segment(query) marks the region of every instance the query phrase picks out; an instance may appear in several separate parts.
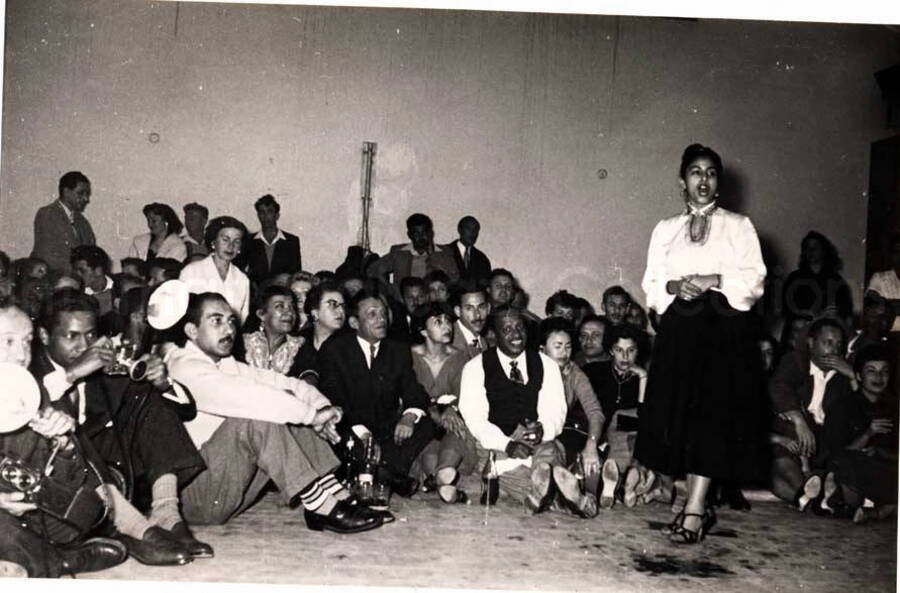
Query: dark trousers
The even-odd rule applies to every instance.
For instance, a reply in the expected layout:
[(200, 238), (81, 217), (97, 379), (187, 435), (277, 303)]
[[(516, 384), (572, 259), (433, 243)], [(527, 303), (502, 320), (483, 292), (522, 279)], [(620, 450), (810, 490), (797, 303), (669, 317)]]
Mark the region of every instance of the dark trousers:
[(310, 428), (228, 417), (201, 447), (200, 454), (208, 467), (181, 491), (182, 514), (189, 523), (208, 524), (223, 524), (252, 505), (270, 480), (274, 482), (286, 503), (305, 488), (321, 477), (335, 471), (339, 463), (329, 444)]
[(166, 474), (174, 474), (182, 487), (206, 467), (205, 463), (173, 407), (155, 393), (143, 396), (128, 395), (119, 410), (112, 427), (103, 427), (88, 436), (93, 446), (107, 465), (115, 468), (131, 482), (129, 486), (133, 489), (132, 498), (138, 507), (146, 509), (150, 501), (150, 488), (159, 477)]
[(60, 576), (61, 570), (61, 564), (55, 546), (27, 527), (19, 518), (15, 517), (4, 511), (0, 511), (0, 560), (13, 562), (21, 566), (26, 570), (29, 577), (55, 578)]
[(381, 461), (392, 477), (402, 477), (407, 476), (413, 463), (421, 452), (436, 436), (436, 426), (430, 418), (426, 416), (414, 425), (414, 433), (399, 445), (394, 442), (393, 432), (376, 437), (376, 442), (381, 446), (382, 454)]

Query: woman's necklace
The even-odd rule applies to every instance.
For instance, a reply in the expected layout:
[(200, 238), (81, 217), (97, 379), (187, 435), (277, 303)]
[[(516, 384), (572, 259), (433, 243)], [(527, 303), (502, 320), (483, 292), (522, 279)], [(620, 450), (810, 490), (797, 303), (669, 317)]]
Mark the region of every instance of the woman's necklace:
[(684, 213), (690, 217), (687, 227), (687, 231), (689, 242), (697, 244), (703, 245), (708, 241), (711, 226), (709, 220), (711, 216), (717, 208), (717, 202), (713, 202), (705, 207), (697, 208), (688, 203)]

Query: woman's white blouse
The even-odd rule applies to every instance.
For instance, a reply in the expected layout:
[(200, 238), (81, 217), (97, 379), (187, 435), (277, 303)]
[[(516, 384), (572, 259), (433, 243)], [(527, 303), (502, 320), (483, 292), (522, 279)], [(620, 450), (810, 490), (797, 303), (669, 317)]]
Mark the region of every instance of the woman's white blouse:
[(704, 244), (690, 242), (689, 233), (690, 215), (680, 214), (660, 221), (653, 230), (648, 251), (647, 266), (642, 282), (642, 287), (647, 297), (646, 306), (662, 314), (676, 297), (666, 291), (667, 281), (680, 279), (691, 274), (721, 274), (721, 287), (712, 289), (724, 294), (733, 308), (742, 311), (748, 311), (763, 293), (766, 268), (762, 258), (758, 237), (753, 225), (747, 217), (718, 207), (710, 216), (710, 227), (708, 239)]
[(248, 277), (234, 265), (230, 263), (224, 282), (220, 277), (216, 268), (212, 254), (203, 259), (190, 263), (183, 268), (180, 274), (180, 280), (185, 281), (191, 293), (216, 292), (224, 296), (226, 300), (235, 312), (239, 314), (242, 323), (246, 321), (249, 313), (250, 288)]
[[(179, 235), (175, 234), (169, 234), (164, 239), (156, 255), (159, 258), (170, 258), (182, 262), (186, 259), (187, 255), (186, 245)], [(152, 237), (150, 233), (145, 233), (134, 237), (129, 253), (130, 257), (142, 259), (146, 259), (150, 245), (152, 241)]]

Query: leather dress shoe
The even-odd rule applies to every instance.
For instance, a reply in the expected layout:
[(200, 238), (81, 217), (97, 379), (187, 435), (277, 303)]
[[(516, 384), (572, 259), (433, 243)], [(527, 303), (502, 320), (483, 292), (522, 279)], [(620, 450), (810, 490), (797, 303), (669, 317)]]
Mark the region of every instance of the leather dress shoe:
[(193, 557), (186, 547), (172, 539), (166, 531), (157, 526), (153, 526), (146, 531), (141, 540), (120, 533), (117, 538), (125, 545), (129, 554), (144, 565), (183, 565), (192, 561)]
[(308, 510), (304, 510), (304, 516), (308, 527), (315, 531), (329, 530), (338, 533), (357, 533), (380, 527), (383, 523), (383, 519), (379, 516), (375, 516), (373, 511), (363, 506), (352, 506), (343, 501), (339, 501), (328, 515), (314, 513)]
[(181, 521), (168, 531), (169, 538), (174, 540), (186, 548), (191, 554), (192, 558), (210, 558), (214, 557), (214, 553), (213, 549), (209, 544), (200, 541), (196, 539), (185, 523)]
[(415, 478), (409, 477), (395, 477), (390, 480), (391, 492), (405, 498), (412, 497), (419, 489), (419, 482)]
[(558, 491), (564, 502), (564, 506), (568, 508), (577, 515), (583, 518), (591, 518), (597, 515), (598, 510), (596, 497), (590, 493), (583, 493), (575, 475), (564, 467), (560, 466), (553, 467), (553, 479), (556, 484)]
[(395, 516), (390, 511), (373, 509), (364, 503), (357, 497), (352, 495), (345, 499), (344, 500), (345, 504), (351, 507), (357, 507), (363, 510), (363, 512), (367, 512), (382, 519), (384, 525), (395, 521)]
[(59, 548), (62, 567), (62, 572), (72, 574), (100, 571), (121, 564), (127, 557), (126, 547), (121, 542), (107, 538), (93, 538), (82, 543), (70, 546)]

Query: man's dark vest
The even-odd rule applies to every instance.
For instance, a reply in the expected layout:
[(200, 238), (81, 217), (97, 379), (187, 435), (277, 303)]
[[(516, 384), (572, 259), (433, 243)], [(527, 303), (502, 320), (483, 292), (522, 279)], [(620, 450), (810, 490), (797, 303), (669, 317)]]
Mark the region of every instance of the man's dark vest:
[(496, 347), (483, 352), (482, 361), (485, 378), (485, 389), (489, 407), (488, 420), (508, 436), (513, 432), (518, 424), (537, 420), (537, 406), (538, 396), (543, 380), (543, 365), (537, 352), (525, 350), (528, 381), (524, 386), (509, 379), (500, 362)]

